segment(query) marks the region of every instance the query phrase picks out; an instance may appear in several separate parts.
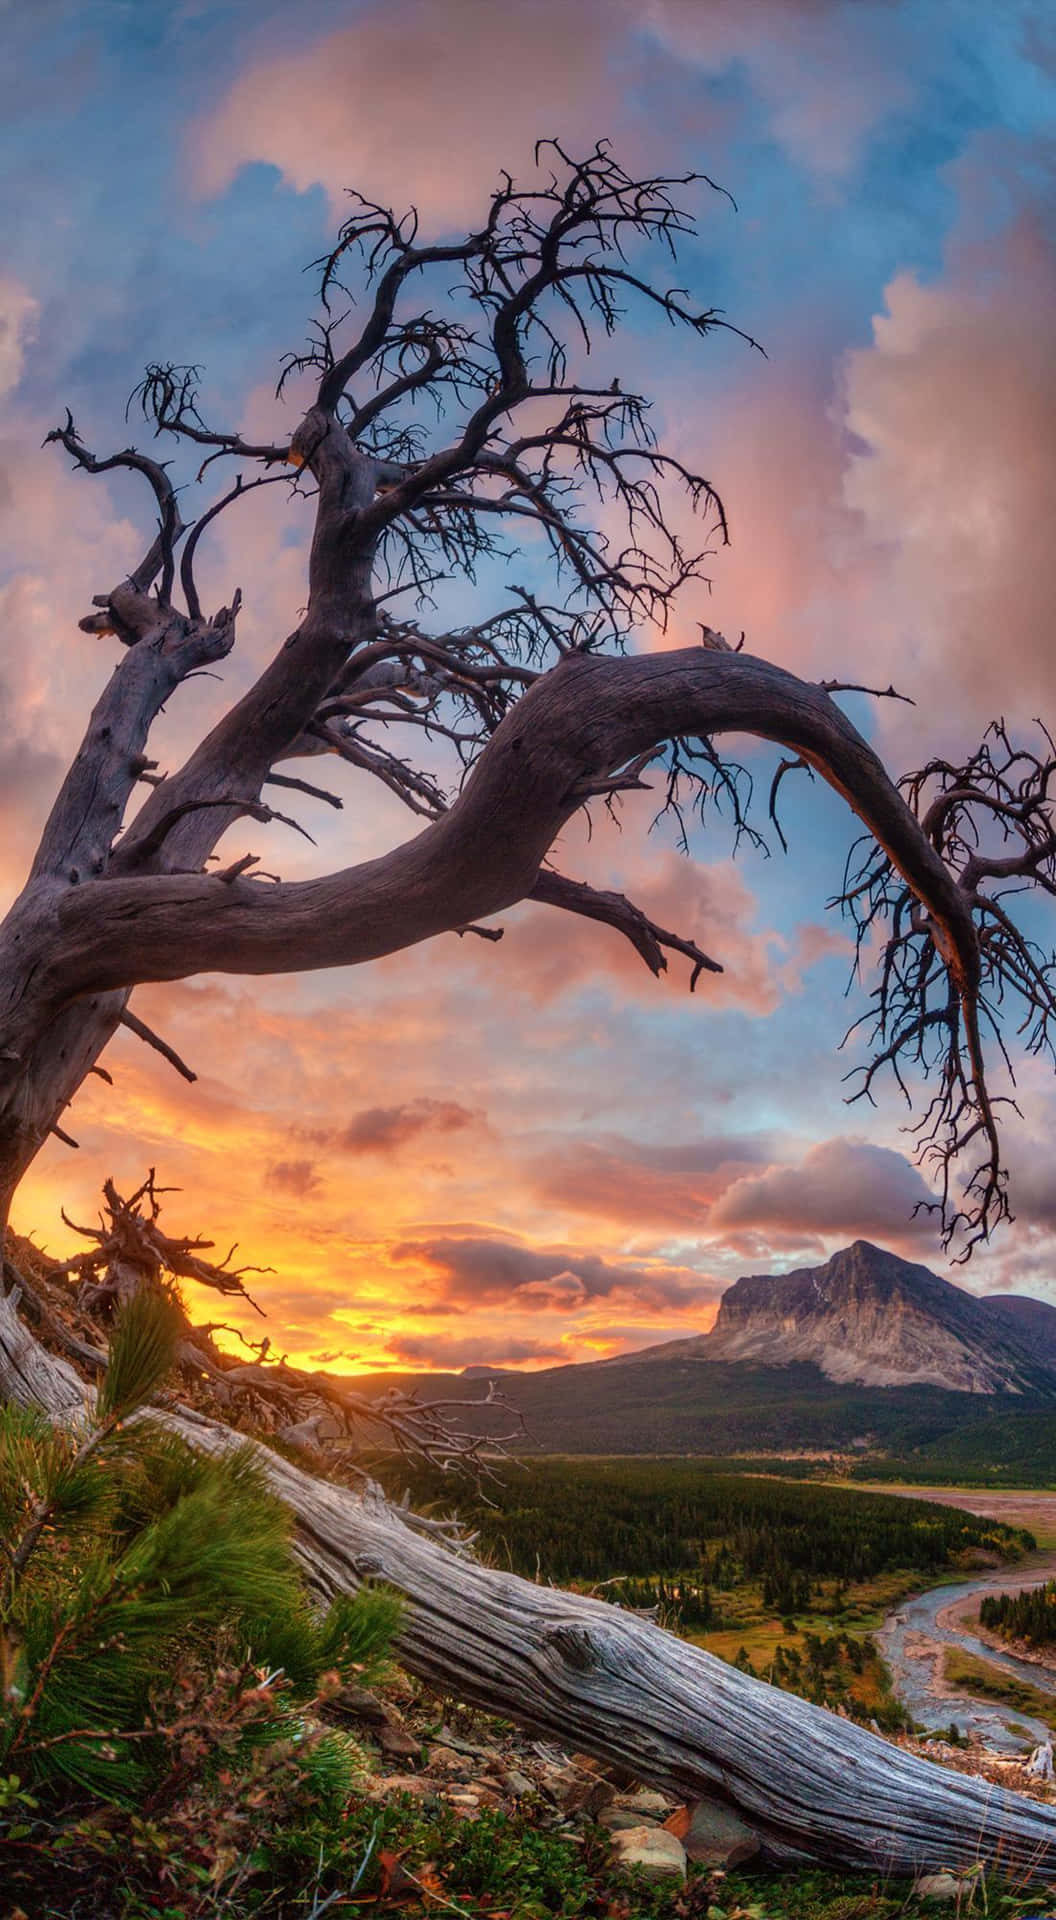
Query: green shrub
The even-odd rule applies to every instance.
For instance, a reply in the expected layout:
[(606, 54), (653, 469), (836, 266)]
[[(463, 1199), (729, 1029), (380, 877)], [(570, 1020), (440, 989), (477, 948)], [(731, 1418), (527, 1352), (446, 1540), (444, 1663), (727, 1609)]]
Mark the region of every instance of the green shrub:
[(369, 1679), (381, 1668), (398, 1616), (398, 1599), (382, 1589), (338, 1599), (325, 1613), (313, 1604), (292, 1547), (290, 1520), (249, 1448), (205, 1455), (139, 1412), (171, 1365), (181, 1323), (169, 1295), (144, 1291), (118, 1317), (95, 1411), (78, 1432), (53, 1428), (37, 1411), (0, 1405), (0, 1537), (5, 1543), (0, 1610), (0, 1837), (26, 1843), (42, 1822), (88, 1817), (95, 1802), (148, 1813), (215, 1782), (220, 1802), (240, 1775), (266, 1798), (279, 1774), (287, 1797), (302, 1787), (316, 1806), (346, 1800), (361, 1756), (346, 1736), (321, 1725), (317, 1710), (346, 1678)]

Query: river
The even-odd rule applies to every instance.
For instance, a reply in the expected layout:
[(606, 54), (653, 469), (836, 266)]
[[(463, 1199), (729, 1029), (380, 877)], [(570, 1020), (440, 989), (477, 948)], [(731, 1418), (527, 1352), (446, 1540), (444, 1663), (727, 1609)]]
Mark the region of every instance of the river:
[[(916, 1722), (932, 1731), (945, 1731), (953, 1721), (962, 1733), (977, 1734), (994, 1750), (1013, 1753), (1052, 1737), (1056, 1722), (1056, 1668), (1016, 1657), (977, 1637), (962, 1616), (975, 1611), (983, 1594), (1021, 1591), (1056, 1577), (1056, 1551), (1034, 1554), (1019, 1568), (989, 1569), (961, 1582), (936, 1588), (907, 1600), (886, 1619), (875, 1640), (890, 1669), (896, 1694)], [(953, 1647), (983, 1659), (1053, 1698), (1050, 1725), (1011, 1706), (949, 1689), (942, 1677), (943, 1649)], [(1056, 1528), (1056, 1495), (1021, 1493), (996, 1495), (955, 1488), (905, 1488), (896, 1489), (907, 1496), (941, 1502), (990, 1518), (998, 1518), (1051, 1536)]]

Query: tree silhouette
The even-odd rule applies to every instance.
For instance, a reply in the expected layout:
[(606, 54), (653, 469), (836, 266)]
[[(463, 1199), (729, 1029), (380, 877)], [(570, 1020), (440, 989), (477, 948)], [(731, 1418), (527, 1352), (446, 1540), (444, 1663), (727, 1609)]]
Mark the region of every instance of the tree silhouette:
[[(319, 274), (320, 309), (305, 350), (288, 358), (279, 384), (311, 381), (312, 400), (292, 437), (257, 443), (205, 421), (195, 367), (152, 365), (133, 398), (157, 438), (201, 450), (200, 483), (233, 462), (238, 475), (191, 524), (164, 462), (131, 448), (97, 459), (69, 417), (50, 436), (89, 475), (129, 468), (153, 491), (158, 529), (143, 560), (79, 624), (122, 649), (50, 814), (25, 888), (0, 929), (0, 1196), (5, 1207), (24, 1172), (121, 1022), (190, 1071), (127, 1007), (134, 986), (209, 971), (260, 973), (359, 964), (449, 931), (499, 937), (483, 920), (524, 899), (606, 923), (627, 938), (655, 974), (673, 953), (689, 961), (690, 985), (720, 962), (628, 901), (555, 870), (547, 856), (573, 813), (639, 787), (653, 766), (666, 806), (728, 804), (739, 832), (750, 832), (742, 771), (722, 760), (716, 742), (735, 731), (785, 748), (771, 791), (771, 815), (786, 773), (808, 767), (842, 795), (864, 828), (840, 902), (880, 954), (860, 1096), (871, 1098), (880, 1069), (928, 1082), (919, 1146), (939, 1178), (944, 1234), (964, 1255), (1009, 1211), (996, 1096), (989, 1085), (984, 1033), (1000, 1052), (1007, 1000), (1034, 1050), (1052, 1051), (1053, 964), (1014, 923), (1009, 891), (1056, 890), (1056, 842), (1048, 806), (1056, 753), (1019, 749), (999, 726), (958, 765), (937, 760), (897, 783), (835, 701), (846, 682), (810, 683), (704, 629), (694, 648), (634, 650), (639, 636), (665, 627), (682, 588), (702, 575), (709, 545), (727, 538), (723, 505), (711, 482), (654, 443), (646, 397), (591, 376), (591, 342), (615, 334), (634, 305), (701, 339), (728, 321), (659, 277), (656, 262), (694, 230), (682, 200), (699, 177), (633, 179), (603, 145), (579, 160), (549, 141), (527, 186), (504, 175), (477, 230), (454, 242), (423, 241), (416, 221), (358, 198)], [(283, 483), (314, 502), (306, 612), (259, 677), (176, 770), (161, 777), (148, 752), (153, 721), (183, 683), (231, 654), (242, 594), (207, 616), (194, 572), (201, 542), (221, 515), (258, 488)], [(214, 846), (236, 820), (297, 822), (273, 803), (342, 802), (298, 768), (331, 755), (385, 786), (416, 816), (414, 835), (379, 858), (291, 885), (261, 872), (254, 855), (212, 865)], [(474, 624), (433, 632), (430, 593), (442, 577), (506, 577), (527, 543), (532, 579), (546, 572), (547, 588), (510, 585)], [(439, 748), (451, 753), (451, 778), (436, 772)]]

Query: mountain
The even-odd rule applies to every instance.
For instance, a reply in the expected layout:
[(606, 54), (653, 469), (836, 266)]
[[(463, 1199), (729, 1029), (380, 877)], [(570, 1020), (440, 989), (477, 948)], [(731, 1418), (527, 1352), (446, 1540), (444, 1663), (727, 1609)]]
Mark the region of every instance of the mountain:
[(980, 1302), (988, 1312), (1011, 1328), (1020, 1339), (1028, 1339), (1038, 1359), (1056, 1368), (1056, 1308), (1031, 1296), (1013, 1295), (988, 1295)]
[[(951, 1458), (960, 1432), (992, 1463), (1005, 1448), (1004, 1425), (1016, 1414), (1016, 1452), (1056, 1461), (1056, 1309), (1019, 1296), (980, 1297), (865, 1241), (858, 1241), (819, 1266), (781, 1275), (743, 1277), (726, 1292), (713, 1331), (607, 1360), (524, 1373), (475, 1364), (460, 1375), (361, 1375), (355, 1386), (368, 1396), (402, 1386), (427, 1399), (483, 1400), (493, 1378), (525, 1422), (524, 1450), (575, 1454), (649, 1453), (718, 1456), (766, 1453), (882, 1452)], [(496, 1433), (500, 1419), (483, 1411), (461, 1415), (473, 1427)]]
[(1056, 1310), (1043, 1303), (1010, 1296), (977, 1297), (936, 1274), (861, 1239), (820, 1266), (783, 1274), (742, 1277), (723, 1295), (714, 1329), (695, 1343), (699, 1359), (780, 1364), (795, 1360), (813, 1361), (830, 1380), (878, 1387), (932, 1385), (969, 1393), (1019, 1393), (1056, 1388)]

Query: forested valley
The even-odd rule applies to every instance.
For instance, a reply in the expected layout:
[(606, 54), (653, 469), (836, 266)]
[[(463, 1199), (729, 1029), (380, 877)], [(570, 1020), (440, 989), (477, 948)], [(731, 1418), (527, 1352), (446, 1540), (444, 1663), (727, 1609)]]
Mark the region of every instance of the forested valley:
[[(381, 1461), (378, 1474), (394, 1489), (408, 1488), (415, 1507), (456, 1506), (462, 1520), (478, 1532), (483, 1552), (519, 1573), (583, 1585), (624, 1580), (635, 1594), (658, 1576), (729, 1590), (746, 1580), (768, 1583), (776, 1612), (795, 1611), (824, 1582), (846, 1587), (898, 1569), (928, 1572), (961, 1564), (965, 1555), (989, 1552), (1011, 1557), (1034, 1546), (1029, 1533), (933, 1503), (763, 1474), (732, 1474), (703, 1460), (594, 1460), (549, 1458), (504, 1466), (499, 1479), (453, 1493), (451, 1477), (429, 1467)], [(791, 1592), (804, 1596), (786, 1606), (781, 1595)]]

